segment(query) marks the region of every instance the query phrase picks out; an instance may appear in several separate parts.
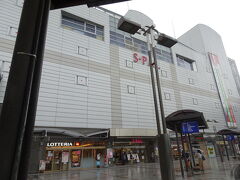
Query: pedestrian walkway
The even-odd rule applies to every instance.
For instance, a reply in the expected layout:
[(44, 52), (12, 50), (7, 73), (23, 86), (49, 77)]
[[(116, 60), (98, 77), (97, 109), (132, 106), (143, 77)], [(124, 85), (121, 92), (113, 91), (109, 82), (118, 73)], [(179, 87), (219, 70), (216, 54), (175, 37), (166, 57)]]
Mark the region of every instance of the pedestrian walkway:
[[(106, 168), (99, 168), (88, 170), (76, 170), (61, 172), (56, 172), (40, 174), (29, 175), (28, 180), (87, 180), (161, 180), (160, 173), (159, 163), (146, 163), (144, 164), (118, 166)], [(209, 161), (211, 168), (206, 169), (203, 173), (197, 172), (194, 176), (182, 178), (180, 170), (176, 167), (175, 172), (176, 176), (176, 180), (235, 180), (231, 175), (231, 171), (236, 164), (240, 164), (240, 161), (233, 161), (221, 163), (220, 161), (215, 158)], [(174, 164), (177, 165), (177, 160)]]

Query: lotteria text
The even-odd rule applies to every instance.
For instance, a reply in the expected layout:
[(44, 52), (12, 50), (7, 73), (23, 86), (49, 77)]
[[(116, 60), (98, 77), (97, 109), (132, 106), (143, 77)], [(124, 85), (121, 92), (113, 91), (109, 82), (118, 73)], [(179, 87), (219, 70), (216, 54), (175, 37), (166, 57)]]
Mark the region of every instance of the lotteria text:
[(52, 143), (47, 143), (47, 147), (56, 147), (69, 146), (73, 146), (73, 143), (69, 142), (50, 142)]

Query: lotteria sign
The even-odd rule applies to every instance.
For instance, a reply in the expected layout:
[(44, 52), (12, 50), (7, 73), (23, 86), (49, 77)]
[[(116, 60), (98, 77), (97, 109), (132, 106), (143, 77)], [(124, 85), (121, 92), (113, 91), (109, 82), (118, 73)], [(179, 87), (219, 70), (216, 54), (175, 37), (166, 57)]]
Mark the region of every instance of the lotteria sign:
[(49, 142), (48, 144), (47, 142), (47, 147), (60, 147), (69, 146), (73, 146), (73, 143), (71, 142)]
[(137, 53), (134, 53), (133, 56), (133, 62), (138, 63), (139, 62), (144, 65), (146, 65), (144, 64), (148, 65), (148, 58), (145, 56), (141, 56)]

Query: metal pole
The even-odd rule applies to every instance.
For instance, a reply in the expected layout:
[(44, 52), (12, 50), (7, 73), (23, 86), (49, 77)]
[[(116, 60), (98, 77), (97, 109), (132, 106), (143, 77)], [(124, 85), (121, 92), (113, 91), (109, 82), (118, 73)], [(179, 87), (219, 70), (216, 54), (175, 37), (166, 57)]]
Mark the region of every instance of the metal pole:
[(31, 150), (32, 138), (35, 120), (37, 106), (39, 90), (42, 69), (44, 50), (47, 31), (47, 27), (50, 8), (51, 4), (51, 0), (41, 0), (44, 1), (43, 15), (41, 21), (42, 21), (40, 31), (40, 35), (39, 39), (37, 55), (33, 78), (31, 94), (30, 98), (29, 105), (27, 120), (26, 126), (23, 143), (22, 150), (20, 165), (20, 168), (18, 178), (19, 180), (26, 179), (28, 174), (30, 156), (31, 154)]
[(240, 152), (240, 138), (238, 134), (237, 136), (238, 140), (238, 144), (239, 150)]
[(152, 54), (150, 46), (149, 40), (147, 41), (149, 46), (148, 48), (149, 48), (148, 52), (149, 60), (150, 71), (151, 81), (152, 86), (153, 96), (155, 111), (156, 120), (157, 128), (158, 135), (162, 134), (161, 133), (160, 117), (159, 116), (158, 106), (156, 93), (156, 89), (155, 84), (154, 75), (152, 67)]
[(223, 134), (222, 137), (224, 142), (224, 146), (225, 148), (228, 161), (229, 161), (229, 156), (226, 144), (225, 139)]
[(167, 133), (166, 121), (165, 119), (163, 103), (162, 98), (160, 82), (158, 70), (157, 60), (155, 52), (155, 49), (153, 45), (154, 41), (153, 34), (153, 27), (150, 27), (149, 32), (150, 33), (148, 33), (151, 39), (151, 43), (150, 45), (153, 53), (154, 63), (154, 64), (151, 62), (150, 66), (151, 65), (154, 65), (155, 69), (155, 73), (157, 85), (159, 101), (160, 110), (161, 114), (162, 125), (163, 129), (163, 134), (159, 134), (159, 142), (161, 149), (160, 147), (159, 151), (161, 154), (160, 163), (161, 169), (161, 173), (162, 179), (166, 179), (171, 180), (175, 179), (175, 175), (174, 170), (172, 155), (171, 156), (170, 140), (169, 136)]
[[(157, 98), (156, 94), (156, 90), (154, 76), (152, 65), (152, 54), (150, 45), (149, 41), (149, 37), (147, 35), (148, 50), (149, 62), (150, 70), (151, 82), (152, 86), (153, 96), (155, 111), (156, 120), (157, 128), (158, 135), (157, 136), (158, 149), (159, 157), (160, 168), (161, 172), (161, 176), (163, 177), (164, 172), (162, 169), (164, 168), (164, 165), (161, 165), (161, 159), (162, 159), (161, 157), (162, 155), (160, 150), (164, 148), (160, 146), (160, 141), (161, 129), (159, 113), (158, 108)], [(165, 178), (161, 178), (163, 179)]]
[(12, 59), (11, 67), (10, 71), (4, 99), (2, 109), (0, 120), (0, 136), (1, 146), (5, 148), (0, 148), (0, 154), (3, 154), (0, 158), (1, 166), (0, 179), (7, 180), (13, 180), (17, 179), (17, 175), (19, 171), (20, 158), (22, 149), (22, 145), (24, 137), (27, 114), (28, 109), (35, 63), (38, 43), (40, 31), (40, 25), (42, 14), (41, 14), (44, 2), (41, 0), (25, 0), (20, 21), (19, 28)]
[(181, 139), (183, 151), (183, 153), (184, 157), (183, 155), (186, 167), (186, 171), (188, 171), (187, 161), (185, 151), (186, 153), (183, 140), (182, 132), (180, 135), (181, 135)]
[(233, 140), (231, 140), (231, 145), (233, 152), (235, 158), (236, 156), (236, 154), (235, 149), (233, 144)]
[(218, 135), (217, 137), (215, 133), (216, 145), (218, 149), (221, 161), (221, 162), (225, 162), (224, 161), (222, 153), (220, 144), (217, 143), (218, 137)]
[(188, 134), (187, 133), (189, 142), (190, 148), (190, 150), (192, 158), (193, 163), (194, 167), (196, 165), (195, 162), (194, 154), (193, 153), (191, 139), (189, 133)]
[(177, 127), (175, 124), (175, 131), (177, 143), (178, 152), (180, 156), (179, 159), (181, 171), (182, 177), (184, 177), (184, 172), (181, 158), (181, 153), (179, 143), (178, 136)]
[(157, 87), (159, 100), (160, 110), (162, 122), (163, 132), (165, 135), (167, 132), (166, 122), (165, 118), (164, 109), (162, 97), (161, 87), (159, 75), (158, 66), (156, 55), (155, 47), (152, 47), (154, 62), (155, 71), (156, 77)]

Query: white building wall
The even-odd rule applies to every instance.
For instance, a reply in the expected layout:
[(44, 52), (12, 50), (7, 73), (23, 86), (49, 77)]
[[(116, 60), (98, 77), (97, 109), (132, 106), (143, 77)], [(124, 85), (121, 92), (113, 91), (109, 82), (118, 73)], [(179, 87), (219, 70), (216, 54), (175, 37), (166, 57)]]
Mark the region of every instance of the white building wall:
[[(50, 15), (43, 70), (35, 126), (79, 128), (110, 128), (114, 130), (125, 129), (129, 129), (128, 133), (134, 135), (154, 135), (148, 132), (156, 132), (156, 124), (149, 67), (147, 63), (143, 66), (142, 62), (133, 63), (133, 51), (110, 44), (109, 27), (109, 15), (94, 8), (88, 9), (86, 6), (72, 7), (63, 10), (80, 17), (104, 26), (104, 41), (86, 36), (76, 31), (70, 30), (61, 26), (61, 10), (57, 10), (51, 11)], [(203, 112), (206, 119), (215, 119), (219, 121), (218, 128), (223, 128), (225, 121), (221, 109), (215, 108), (215, 103), (220, 103), (216, 90), (211, 89), (211, 85), (215, 84), (206, 52), (210, 50), (204, 46), (209, 43), (202, 39), (202, 34), (195, 30), (188, 32), (179, 39), (183, 44), (179, 43), (172, 48), (174, 62), (173, 64), (162, 61), (159, 61), (163, 100), (166, 116), (177, 110), (184, 109), (191, 109)], [(21, 7), (17, 6), (15, 1), (11, 0), (2, 0), (0, 3), (0, 18), (1, 22), (0, 27), (0, 60), (6, 62), (4, 65), (3, 79), (0, 85), (0, 102), (2, 102), (6, 85), (11, 57), (14, 45), (15, 37), (8, 35), (8, 28), (18, 26)], [(240, 104), (233, 78), (229, 70), (228, 64), (224, 64), (227, 68), (228, 79), (225, 84), (233, 91), (232, 99), (236, 98), (233, 102), (236, 107), (236, 118), (240, 121)], [(197, 67), (197, 72), (192, 71), (179, 67), (176, 60), (176, 54), (178, 54), (196, 61)], [(86, 86), (80, 85), (76, 83), (77, 76), (82, 76), (87, 78), (87, 82)], [(85, 55), (79, 55), (77, 52), (78, 46), (87, 50)], [(135, 90), (134, 94), (129, 93), (128, 86), (133, 86)], [(132, 62), (132, 68), (126, 66), (126, 61)], [(193, 105), (193, 98), (197, 98), (198, 104)], [(189, 84), (189, 78), (194, 79), (194, 84)], [(222, 44), (216, 50), (223, 51)], [(170, 99), (165, 98), (166, 93), (170, 95)], [(210, 42), (217, 40), (214, 35)], [(162, 75), (161, 70), (166, 74), (166, 78)], [(139, 56), (146, 56), (145, 54), (138, 53)], [(225, 52), (220, 56), (225, 58)], [(209, 33), (207, 29), (204, 29), (205, 33)], [(146, 38), (141, 36), (140, 39), (144, 40)], [(118, 122), (113, 121), (115, 117)], [(127, 134), (122, 133), (123, 136)]]

